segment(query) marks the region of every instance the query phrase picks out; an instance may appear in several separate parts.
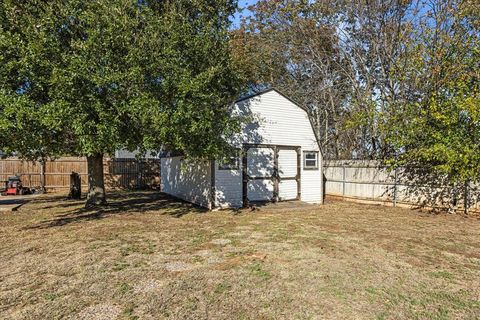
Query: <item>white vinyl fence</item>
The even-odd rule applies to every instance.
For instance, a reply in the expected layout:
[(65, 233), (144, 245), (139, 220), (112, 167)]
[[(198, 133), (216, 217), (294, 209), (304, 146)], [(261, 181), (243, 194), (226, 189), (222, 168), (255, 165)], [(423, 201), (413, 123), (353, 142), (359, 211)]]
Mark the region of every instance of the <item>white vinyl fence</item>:
[(442, 186), (441, 179), (434, 177), (427, 177), (418, 172), (401, 168), (390, 170), (376, 161), (352, 160), (330, 160), (325, 162), (326, 195), (333, 197), (362, 202), (372, 202), (395, 206), (418, 206), (444, 208), (455, 211), (464, 211), (464, 199), (467, 199), (469, 213), (480, 213), (480, 194), (478, 186), (469, 185), (462, 185), (455, 188)]

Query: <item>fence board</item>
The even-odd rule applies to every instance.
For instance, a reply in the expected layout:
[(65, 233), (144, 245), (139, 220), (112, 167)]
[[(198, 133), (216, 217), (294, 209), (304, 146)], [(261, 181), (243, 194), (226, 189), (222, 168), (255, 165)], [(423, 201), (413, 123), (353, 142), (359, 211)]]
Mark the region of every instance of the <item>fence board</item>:
[[(106, 158), (104, 161), (105, 184), (107, 188), (135, 189), (148, 188), (157, 188), (160, 184), (160, 160), (156, 159), (114, 159)], [(82, 187), (86, 187), (88, 178), (86, 158), (67, 157), (63, 157), (50, 161), (46, 161), (44, 174), (45, 180), (45, 187), (48, 189), (60, 189), (69, 188), (70, 184), (70, 176), (71, 172), (78, 172), (81, 178)], [(41, 184), (41, 166), (40, 162), (35, 162), (23, 161), (17, 158), (8, 158), (0, 160), (0, 181), (7, 180), (9, 176), (19, 175), (25, 187), (38, 188)]]
[[(439, 185), (438, 180), (416, 181), (410, 179), (407, 175), (402, 175), (404, 168), (399, 168), (395, 174), (395, 171), (389, 172), (387, 168), (375, 161), (353, 160), (330, 160), (325, 162), (326, 195), (341, 198), (348, 200), (371, 201), (384, 204), (397, 205), (436, 207), (448, 208), (453, 207), (453, 192), (450, 188)], [(480, 212), (480, 194), (478, 190), (480, 186), (470, 186), (468, 189), (469, 212)], [(463, 200), (463, 195), (459, 194), (456, 206), (458, 211), (462, 210), (464, 205)]]

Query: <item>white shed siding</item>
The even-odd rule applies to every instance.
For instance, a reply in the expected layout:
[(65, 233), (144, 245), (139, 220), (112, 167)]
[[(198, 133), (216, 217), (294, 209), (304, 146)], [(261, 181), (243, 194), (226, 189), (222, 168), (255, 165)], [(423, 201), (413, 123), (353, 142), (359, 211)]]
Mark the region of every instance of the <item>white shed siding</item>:
[[(138, 156), (140, 156), (140, 152), (138, 151), (134, 151), (132, 152), (125, 149), (120, 149), (115, 151), (115, 158), (121, 158), (134, 159)], [(159, 158), (158, 153), (159, 155), (159, 151), (149, 150), (143, 155), (141, 155), (141, 158), (148, 159), (157, 159)]]
[[(247, 157), (247, 172), (250, 177), (267, 178), (272, 177), (274, 173), (274, 150), (271, 148), (252, 148), (248, 150)], [(247, 191), (249, 200), (254, 201), (267, 201), (273, 198), (274, 185), (272, 181), (264, 179), (266, 180), (257, 180), (249, 181), (247, 185)]]
[(162, 192), (166, 193), (179, 198), (199, 205), (205, 207), (210, 207), (211, 183), (211, 169), (210, 162), (204, 161), (186, 165), (182, 169), (182, 157), (169, 157), (161, 159), (161, 182)]
[(237, 108), (240, 110), (241, 114), (253, 116), (257, 121), (246, 125), (240, 140), (241, 143), (257, 143), (296, 146), (301, 146), (303, 150), (318, 150), (318, 145), (307, 114), (304, 110), (273, 90), (244, 101), (237, 103)]
[(293, 180), (286, 180), (284, 181), (280, 181), (279, 184), (279, 196), (280, 200), (292, 200), (297, 198), (297, 181)]
[(268, 201), (272, 199), (274, 190), (274, 184), (272, 180), (252, 180), (248, 182), (247, 187), (248, 197), (250, 201)]
[[(231, 142), (236, 146), (241, 148), (244, 143), (255, 144), (266, 144), (290, 146), (300, 146), (303, 151), (320, 151), (310, 121), (306, 112), (274, 90), (267, 92), (235, 104), (235, 112), (253, 117), (254, 121), (244, 126), (242, 133), (236, 140)], [(217, 204), (223, 207), (228, 206), (238, 207), (242, 205), (242, 170), (236, 170), (216, 170), (215, 185), (217, 192)], [(301, 201), (316, 203), (322, 202), (322, 179), (321, 174), (322, 162), (320, 155), (319, 170), (303, 170), (303, 152), (302, 153), (301, 188)], [(291, 197), (294, 184), (285, 182), (280, 188), (280, 197)], [(260, 185), (250, 182), (248, 187), (269, 192), (273, 186), (267, 185)], [(270, 172), (268, 168), (263, 171)], [(254, 171), (249, 165), (249, 170)]]
[[(302, 170), (301, 185), (301, 200), (306, 202), (313, 203), (322, 203), (322, 195), (323, 191), (322, 186), (322, 178), (320, 170)], [(320, 167), (323, 164), (319, 164)]]
[(254, 177), (272, 177), (274, 170), (274, 153), (273, 149), (269, 148), (252, 148), (248, 150), (247, 161), (247, 172), (249, 176)]
[(279, 150), (278, 155), (278, 169), (280, 177), (295, 177), (297, 173), (297, 152), (294, 150)]
[(279, 150), (278, 155), (278, 173), (280, 177), (279, 188), (279, 196), (280, 200), (292, 200), (297, 198), (297, 192), (298, 192), (296, 180), (282, 180), (282, 178), (291, 178), (297, 176), (297, 154), (296, 150)]
[(241, 207), (243, 204), (242, 191), (243, 193), (242, 180), (242, 172), (241, 168), (237, 170), (222, 170), (218, 168), (218, 163), (216, 163), (215, 168), (215, 206), (220, 208), (237, 207)]

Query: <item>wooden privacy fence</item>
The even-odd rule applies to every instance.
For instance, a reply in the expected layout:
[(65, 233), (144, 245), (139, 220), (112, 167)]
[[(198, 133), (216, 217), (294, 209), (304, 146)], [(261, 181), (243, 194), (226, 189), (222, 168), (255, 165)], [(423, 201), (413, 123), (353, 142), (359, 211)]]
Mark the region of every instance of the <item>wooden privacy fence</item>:
[(325, 162), (325, 187), (327, 196), (362, 202), (373, 202), (396, 206), (418, 206), (444, 208), (461, 211), (465, 209), (465, 199), (468, 211), (474, 213), (480, 213), (480, 197), (479, 186), (467, 184), (454, 188), (441, 185), (440, 178), (423, 176), (404, 168), (389, 171), (386, 167), (375, 161), (351, 160), (330, 160)]
[[(82, 187), (86, 187), (88, 175), (86, 158), (67, 157), (63, 157), (53, 160), (49, 160), (44, 163), (38, 162), (23, 161), (17, 158), (0, 159), (0, 181), (7, 180), (9, 176), (19, 175), (24, 186), (32, 188), (39, 188), (42, 184), (42, 179), (46, 189), (60, 189), (69, 188), (70, 184), (70, 173), (77, 172), (81, 176)], [(143, 159), (105, 158), (104, 163), (105, 183), (107, 188), (139, 189), (150, 188), (158, 188), (160, 184), (160, 159)]]

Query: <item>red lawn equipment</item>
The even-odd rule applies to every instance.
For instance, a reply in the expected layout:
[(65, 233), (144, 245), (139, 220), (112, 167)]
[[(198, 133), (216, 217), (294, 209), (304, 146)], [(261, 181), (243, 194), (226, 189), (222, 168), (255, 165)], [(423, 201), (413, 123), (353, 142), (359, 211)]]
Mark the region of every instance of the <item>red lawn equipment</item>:
[(8, 178), (8, 181), (6, 181), (6, 190), (5, 195), (22, 195), (30, 193), (30, 189), (28, 188), (24, 188), (20, 179), (18, 176), (13, 176)]

